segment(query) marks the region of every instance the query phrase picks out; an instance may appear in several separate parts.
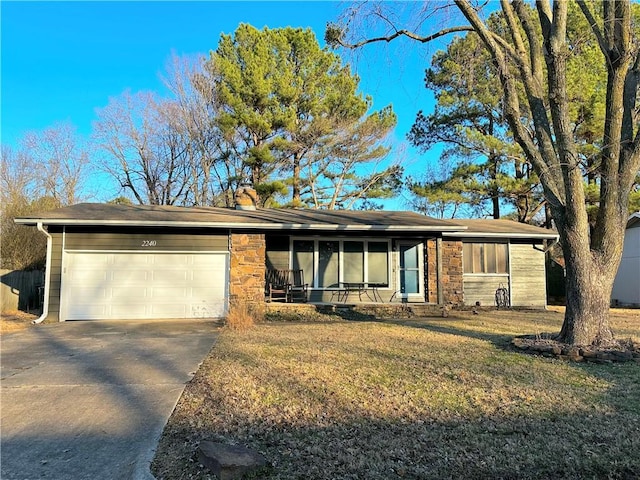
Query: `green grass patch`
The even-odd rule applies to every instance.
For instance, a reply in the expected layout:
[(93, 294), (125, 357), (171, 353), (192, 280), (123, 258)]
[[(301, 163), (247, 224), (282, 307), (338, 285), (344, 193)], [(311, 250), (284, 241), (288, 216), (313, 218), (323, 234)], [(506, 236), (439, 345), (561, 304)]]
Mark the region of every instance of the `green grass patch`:
[[(577, 364), (523, 354), (509, 349), (509, 341), (514, 335), (558, 331), (562, 316), (555, 312), (508, 312), (456, 313), (448, 318), (374, 322), (292, 323), (265, 323), (244, 332), (224, 331), (210, 355), (187, 388), (165, 430), (151, 469), (158, 479), (214, 478), (193, 459), (197, 444), (204, 439), (243, 444), (262, 452), (274, 466), (270, 479), (381, 479), (502, 478), (507, 479), (546, 478), (640, 478), (640, 365), (634, 363), (611, 365)], [(629, 336), (637, 336), (640, 317), (619, 319), (612, 319), (630, 330)]]

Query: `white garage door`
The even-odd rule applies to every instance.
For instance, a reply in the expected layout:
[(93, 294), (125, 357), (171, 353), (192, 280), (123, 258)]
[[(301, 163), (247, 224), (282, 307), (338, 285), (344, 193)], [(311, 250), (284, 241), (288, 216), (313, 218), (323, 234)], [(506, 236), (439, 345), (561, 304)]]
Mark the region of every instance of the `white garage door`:
[(224, 316), (227, 292), (227, 253), (102, 253), (66, 252), (63, 265), (62, 286), (62, 318), (66, 320), (97, 319), (211, 318)]

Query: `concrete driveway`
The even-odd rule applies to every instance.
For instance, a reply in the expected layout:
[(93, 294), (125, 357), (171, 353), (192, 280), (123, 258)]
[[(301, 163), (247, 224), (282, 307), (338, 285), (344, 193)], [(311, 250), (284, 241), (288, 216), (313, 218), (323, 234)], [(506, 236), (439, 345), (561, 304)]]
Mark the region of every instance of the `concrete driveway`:
[(27, 331), (4, 335), (0, 340), (1, 354), (0, 383), (1, 421), (0, 476), (3, 480), (24, 479), (152, 479), (149, 468), (158, 439), (184, 388), (216, 341), (217, 324), (209, 321), (116, 321), (72, 322), (35, 326)]

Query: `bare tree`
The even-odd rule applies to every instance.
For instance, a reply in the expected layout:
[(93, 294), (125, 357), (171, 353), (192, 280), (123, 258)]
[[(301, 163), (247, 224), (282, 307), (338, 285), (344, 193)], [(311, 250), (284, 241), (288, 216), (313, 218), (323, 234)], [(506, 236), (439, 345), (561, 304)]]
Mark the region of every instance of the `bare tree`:
[(38, 181), (42, 191), (30, 198), (50, 196), (62, 205), (72, 205), (82, 200), (83, 196), (82, 188), (87, 178), (90, 165), (88, 151), (77, 134), (74, 126), (68, 123), (60, 123), (39, 132), (27, 132), (22, 141), (22, 150), (20, 154), (29, 156), (32, 166), (31, 175)]
[(171, 101), (159, 101), (154, 94), (143, 92), (133, 94), (125, 92), (119, 97), (110, 99), (109, 104), (98, 112), (99, 119), (94, 125), (94, 134), (100, 146), (108, 154), (101, 162), (102, 168), (116, 179), (124, 190), (129, 191), (139, 204), (168, 205), (183, 203), (188, 194), (192, 179), (189, 168), (186, 139), (183, 134), (172, 127), (167, 119), (173, 118), (176, 107)]
[[(606, 344), (614, 340), (608, 319), (612, 285), (620, 262), (631, 189), (640, 167), (640, 122), (637, 102), (640, 82), (640, 41), (632, 29), (630, 0), (617, 0), (594, 2), (578, 1), (580, 13), (588, 22), (599, 47), (602, 62), (606, 66), (607, 84), (602, 94), (606, 105), (605, 121), (601, 131), (595, 132), (591, 147), (594, 152), (590, 166), (597, 171), (599, 182), (599, 206), (596, 220), (590, 224), (585, 205), (585, 182), (573, 125), (570, 119), (571, 102), (567, 92), (567, 62), (573, 53), (567, 44), (568, 2), (539, 0), (533, 13), (522, 0), (500, 1), (506, 24), (504, 37), (492, 32), (481, 15), (483, 9), (466, 0), (455, 0), (454, 4), (465, 19), (466, 24), (423, 35), (396, 27), (387, 15), (377, 13), (390, 30), (379, 36), (349, 43), (344, 26), (329, 26), (326, 37), (330, 43), (353, 48), (380, 41), (387, 42), (404, 35), (424, 43), (455, 31), (475, 31), (491, 55), (504, 93), (505, 115), (512, 133), (539, 177), (563, 246), (567, 275), (567, 308), (559, 340), (574, 345)], [(524, 92), (526, 104), (532, 115), (533, 129), (522, 123), (520, 92)], [(367, 15), (356, 7), (350, 18)], [(591, 9), (595, 4), (601, 8), (600, 15)]]
[(14, 219), (19, 216), (40, 212), (79, 202), (84, 198), (89, 166), (89, 156), (87, 150), (71, 123), (60, 123), (41, 131), (28, 132), (20, 142), (21, 147), (15, 151), (7, 146), (2, 145), (2, 156), (0, 168), (0, 226), (1, 260), (2, 268), (19, 269), (40, 268), (44, 266), (46, 254), (46, 237), (25, 226), (15, 224)]
[(32, 228), (15, 224), (14, 217), (59, 207), (61, 202), (50, 196), (42, 197), (43, 192), (40, 181), (35, 174), (37, 170), (32, 158), (22, 150), (15, 152), (9, 146), (2, 146), (0, 172), (0, 268), (13, 269), (18, 270), (40, 268), (44, 266), (46, 254), (46, 236), (34, 233)]
[(10, 147), (6, 145), (2, 145), (1, 153), (2, 159), (0, 166), (0, 201), (3, 206), (18, 201), (27, 202), (32, 199), (41, 194), (38, 180), (34, 174), (36, 166), (32, 158), (22, 150), (15, 151)]
[(233, 193), (243, 178), (242, 163), (235, 153), (234, 139), (223, 136), (215, 121), (220, 108), (213, 88), (214, 82), (211, 70), (203, 68), (203, 58), (178, 57), (173, 55), (166, 69), (166, 74), (163, 79), (165, 85), (173, 93), (174, 103), (171, 117), (166, 120), (171, 127), (185, 137), (186, 149), (192, 180), (187, 201), (196, 205), (233, 206)]

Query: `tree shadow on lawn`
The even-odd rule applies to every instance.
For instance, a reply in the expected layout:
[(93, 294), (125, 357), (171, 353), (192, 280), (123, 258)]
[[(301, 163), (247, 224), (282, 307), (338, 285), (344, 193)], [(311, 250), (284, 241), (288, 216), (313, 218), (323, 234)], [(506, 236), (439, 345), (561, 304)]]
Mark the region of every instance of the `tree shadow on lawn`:
[[(214, 381), (210, 385), (206, 377), (198, 378), (188, 388), (192, 400), (207, 396), (207, 404), (199, 403), (196, 414), (179, 404), (164, 433), (151, 469), (158, 479), (214, 478), (196, 461), (197, 444), (203, 440), (242, 444), (260, 452), (273, 464), (273, 470), (260, 479), (439, 479), (444, 478), (563, 479), (588, 478), (637, 479), (640, 468), (640, 377), (637, 364), (610, 365), (566, 364), (557, 360), (531, 357), (520, 371), (552, 376), (540, 386), (534, 376), (516, 377), (526, 383), (522, 393), (536, 396), (537, 387), (544, 390), (531, 407), (497, 405), (493, 412), (472, 411), (460, 412), (419, 407), (412, 413), (393, 411), (377, 415), (356, 402), (335, 409), (335, 397), (329, 392), (325, 397), (288, 369), (270, 368), (269, 362), (262, 367), (270, 370), (264, 381), (280, 388), (284, 399), (312, 398), (311, 405), (320, 406), (320, 414), (297, 415), (287, 401), (264, 410), (246, 409)], [(468, 319), (461, 318), (378, 321), (382, 323), (424, 329), (440, 334), (463, 336), (505, 349), (513, 335), (487, 332), (478, 327), (461, 326)], [(525, 405), (530, 399), (510, 393), (507, 398)], [(569, 403), (553, 401), (556, 387), (559, 397), (571, 396)], [(573, 377), (566, 370), (579, 369), (584, 374)], [(472, 384), (470, 393), (486, 386)], [(255, 369), (256, 359), (248, 360)]]
[(561, 413), (547, 417), (524, 416), (484, 417), (469, 419), (394, 419), (355, 417), (323, 425), (275, 424), (266, 419), (255, 418), (251, 420), (241, 415), (200, 420), (197, 427), (181, 419), (170, 423), (158, 448), (152, 471), (159, 480), (183, 478), (208, 479), (210, 473), (197, 462), (195, 452), (200, 441), (207, 440), (244, 445), (262, 453), (273, 466), (270, 472), (259, 477), (266, 479), (403, 479), (431, 479), (454, 478), (481, 479), (564, 479), (587, 478), (637, 479), (640, 469), (640, 437), (630, 415), (581, 413)]
[(465, 337), (489, 342), (500, 349), (512, 351), (515, 349), (511, 346), (511, 341), (515, 335), (509, 334), (492, 333), (478, 328), (474, 328), (469, 325), (468, 318), (454, 316), (445, 319), (437, 318), (427, 318), (400, 320), (385, 320), (381, 319), (375, 321), (396, 325), (428, 330), (432, 332)]

